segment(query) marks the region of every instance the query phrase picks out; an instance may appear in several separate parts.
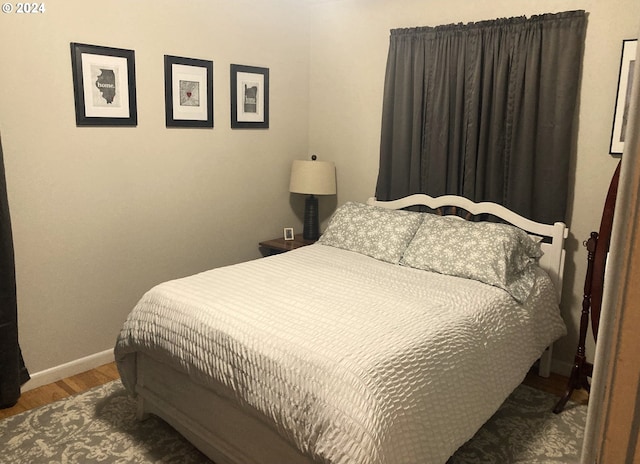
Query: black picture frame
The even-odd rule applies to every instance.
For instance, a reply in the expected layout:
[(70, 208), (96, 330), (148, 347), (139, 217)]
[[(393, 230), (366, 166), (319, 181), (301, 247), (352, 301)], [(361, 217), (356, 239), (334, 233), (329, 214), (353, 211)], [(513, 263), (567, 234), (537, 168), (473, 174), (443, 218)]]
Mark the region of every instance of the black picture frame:
[(213, 87), (213, 61), (165, 55), (164, 60), (165, 84), (165, 115), (166, 127), (214, 128), (213, 107), (214, 92)]
[(637, 72), (635, 64), (636, 59), (637, 39), (623, 40), (618, 83), (611, 138), (610, 148), (609, 153), (613, 155), (620, 155), (623, 153), (626, 129), (628, 121), (628, 115), (631, 90), (634, 72)]
[(231, 129), (269, 129), (269, 68), (231, 64)]
[(137, 109), (135, 75), (135, 52), (131, 50), (70, 42), (76, 121), (76, 126), (137, 126)]

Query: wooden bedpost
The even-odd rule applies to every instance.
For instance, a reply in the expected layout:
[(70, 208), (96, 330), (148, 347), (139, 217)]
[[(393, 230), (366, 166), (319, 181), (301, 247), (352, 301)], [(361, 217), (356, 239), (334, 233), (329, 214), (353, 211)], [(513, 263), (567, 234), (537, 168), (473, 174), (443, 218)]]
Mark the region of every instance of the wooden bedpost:
[(578, 345), (574, 359), (574, 363), (565, 393), (554, 407), (553, 412), (557, 414), (561, 412), (570, 398), (574, 390), (584, 388), (590, 392), (590, 385), (588, 379), (593, 373), (593, 364), (586, 361), (586, 335), (588, 331), (590, 309), (591, 303), (591, 285), (592, 287), (594, 256), (598, 238), (598, 233), (592, 232), (590, 237), (585, 243), (588, 254), (588, 260), (582, 305), (582, 310), (580, 322), (580, 332)]

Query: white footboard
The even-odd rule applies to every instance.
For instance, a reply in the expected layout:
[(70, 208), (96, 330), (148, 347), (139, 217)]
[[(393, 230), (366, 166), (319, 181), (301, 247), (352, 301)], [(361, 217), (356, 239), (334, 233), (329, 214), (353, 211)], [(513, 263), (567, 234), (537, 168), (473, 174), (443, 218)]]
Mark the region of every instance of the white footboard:
[(259, 464), (268, 463), (310, 464), (314, 462), (306, 457), (260, 420), (257, 416), (233, 403), (222, 387), (216, 392), (194, 383), (188, 376), (145, 355), (138, 353), (137, 363), (138, 379), (136, 390), (138, 397), (138, 416), (143, 417), (149, 414), (154, 414), (166, 421), (202, 452), (217, 464)]

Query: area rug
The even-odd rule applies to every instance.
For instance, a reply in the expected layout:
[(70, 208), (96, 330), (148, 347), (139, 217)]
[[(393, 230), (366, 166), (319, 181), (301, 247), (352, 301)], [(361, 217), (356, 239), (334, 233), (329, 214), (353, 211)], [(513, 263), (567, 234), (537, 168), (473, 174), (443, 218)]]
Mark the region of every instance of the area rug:
[[(128, 396), (119, 381), (114, 381), (84, 393), (0, 421), (0, 463), (47, 463), (83, 464), (96, 463), (155, 463), (206, 464), (211, 462), (163, 421), (153, 416), (144, 421), (137, 421), (135, 401)], [(556, 416), (550, 411), (558, 398), (541, 391), (520, 385), (482, 429), (449, 460), (447, 464), (577, 463), (581, 447), (587, 407), (569, 403), (564, 412)]]
[(474, 436), (471, 440), (461, 447), (446, 464), (523, 464), (527, 463), (546, 464), (554, 463), (579, 464), (587, 412), (587, 406), (569, 402), (561, 414), (553, 414), (552, 409), (560, 398), (527, 386), (521, 385), (511, 394), (496, 413)]

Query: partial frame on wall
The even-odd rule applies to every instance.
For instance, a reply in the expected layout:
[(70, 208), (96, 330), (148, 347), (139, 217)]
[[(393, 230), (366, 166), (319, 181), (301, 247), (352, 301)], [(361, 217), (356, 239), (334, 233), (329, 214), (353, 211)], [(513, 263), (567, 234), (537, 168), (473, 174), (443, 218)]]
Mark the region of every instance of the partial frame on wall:
[(180, 127), (213, 128), (213, 61), (188, 58), (165, 55), (164, 60), (165, 82), (165, 113), (166, 127)]
[(258, 128), (265, 129), (269, 128), (269, 69), (265, 68), (241, 65), (231, 64), (231, 127), (237, 129), (247, 129)]
[(637, 39), (629, 39), (623, 41), (622, 53), (621, 58), (617, 93), (610, 147), (610, 154), (622, 154), (624, 149), (625, 135), (627, 126), (631, 91), (635, 67), (635, 62), (637, 46)]
[(136, 86), (135, 81), (135, 55), (133, 50), (121, 49), (71, 42), (71, 58), (73, 78), (76, 120), (76, 126), (137, 126)]

